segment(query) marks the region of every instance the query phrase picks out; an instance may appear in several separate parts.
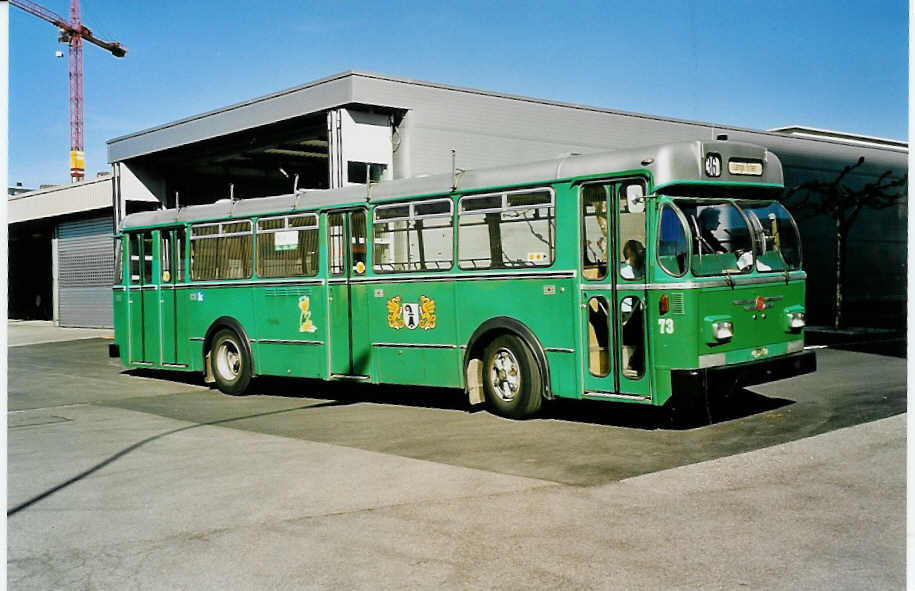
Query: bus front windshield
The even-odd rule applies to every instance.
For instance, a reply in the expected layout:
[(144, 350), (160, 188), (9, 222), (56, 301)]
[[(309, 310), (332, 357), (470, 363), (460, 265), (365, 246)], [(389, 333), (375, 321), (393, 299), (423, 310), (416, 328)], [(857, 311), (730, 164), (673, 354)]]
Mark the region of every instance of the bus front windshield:
[(685, 217), (691, 236), (691, 266), (693, 274), (699, 276), (746, 273), (751, 271), (755, 262), (752, 234), (746, 220), (738, 208), (731, 201), (711, 202), (680, 199), (675, 202)]
[[(800, 239), (794, 220), (780, 203), (769, 201), (676, 199), (674, 203), (683, 217), (676, 216), (672, 210), (662, 213), (659, 254), (675, 254), (685, 263), (688, 254), (690, 268), (693, 275), (700, 276), (743, 274), (755, 270), (762, 273), (801, 269)], [(684, 265), (664, 264), (669, 257), (661, 256), (662, 267), (669, 273), (678, 275), (677, 268), (685, 270)], [(682, 232), (683, 239), (676, 239), (676, 226), (686, 225)], [(679, 252), (667, 253), (672, 249)]]
[(800, 239), (794, 220), (785, 208), (777, 202), (737, 202), (756, 231), (757, 241), (757, 252), (756, 269), (761, 272), (774, 272), (801, 269), (801, 252)]

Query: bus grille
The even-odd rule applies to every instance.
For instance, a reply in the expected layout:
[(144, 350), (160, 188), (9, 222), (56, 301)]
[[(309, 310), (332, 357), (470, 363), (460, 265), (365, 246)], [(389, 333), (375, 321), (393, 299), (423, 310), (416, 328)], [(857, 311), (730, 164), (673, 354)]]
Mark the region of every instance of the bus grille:
[(685, 307), (684, 296), (682, 292), (678, 292), (670, 294), (670, 309), (673, 314), (678, 315), (685, 315)]

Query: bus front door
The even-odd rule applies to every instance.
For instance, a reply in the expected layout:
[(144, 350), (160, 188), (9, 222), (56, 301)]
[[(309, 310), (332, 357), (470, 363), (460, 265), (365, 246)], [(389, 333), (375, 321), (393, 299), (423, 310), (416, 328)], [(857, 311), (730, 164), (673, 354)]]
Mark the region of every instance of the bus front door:
[(130, 276), (128, 285), (129, 331), (129, 360), (134, 363), (155, 364), (160, 363), (159, 314), (158, 288), (154, 276), (153, 231), (129, 233), (128, 251)]
[(647, 356), (645, 294), (645, 259), (646, 227), (644, 189), (644, 179), (634, 178), (586, 183), (580, 187), (581, 236), (582, 310), (583, 389), (585, 396), (630, 400), (650, 400), (649, 373), (647, 369)]
[(330, 373), (332, 377), (349, 377), (367, 380), (370, 376), (370, 346), (368, 330), (368, 283), (358, 281), (366, 272), (367, 258), (366, 210), (360, 209), (327, 214), (328, 266), (328, 305), (330, 313), (329, 348)]
[(623, 397), (636, 400), (651, 400), (647, 331), (646, 286), (646, 252), (647, 236), (645, 183), (643, 179), (626, 179), (614, 183), (611, 191), (616, 233), (611, 259), (611, 268), (615, 270), (614, 293), (614, 327), (616, 347), (617, 392)]

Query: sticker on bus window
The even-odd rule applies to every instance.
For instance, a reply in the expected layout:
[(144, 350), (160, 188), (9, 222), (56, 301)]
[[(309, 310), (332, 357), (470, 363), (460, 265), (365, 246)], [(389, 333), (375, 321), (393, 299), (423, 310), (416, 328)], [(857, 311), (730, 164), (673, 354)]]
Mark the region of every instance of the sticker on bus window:
[(418, 302), (403, 302), (401, 296), (395, 296), (386, 302), (388, 327), (398, 330), (402, 328), (430, 330), (435, 328), (437, 320), (434, 299), (421, 295)]
[(546, 253), (542, 252), (528, 252), (527, 257), (527, 261), (535, 264), (542, 264), (547, 263), (548, 259)]
[(295, 250), (298, 245), (298, 231), (292, 230), (294, 231), (279, 231), (274, 233), (274, 247), (275, 251), (282, 251)]

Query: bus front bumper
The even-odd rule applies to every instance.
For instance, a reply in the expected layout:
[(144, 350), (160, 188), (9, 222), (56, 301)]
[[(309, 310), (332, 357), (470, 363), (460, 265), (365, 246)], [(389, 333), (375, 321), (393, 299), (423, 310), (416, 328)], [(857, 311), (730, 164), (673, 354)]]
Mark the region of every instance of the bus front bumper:
[(797, 376), (816, 371), (816, 357), (814, 351), (802, 351), (762, 361), (699, 369), (681, 370), (671, 370), (671, 386), (674, 394), (687, 396), (696, 395), (719, 394), (727, 395), (739, 388)]

